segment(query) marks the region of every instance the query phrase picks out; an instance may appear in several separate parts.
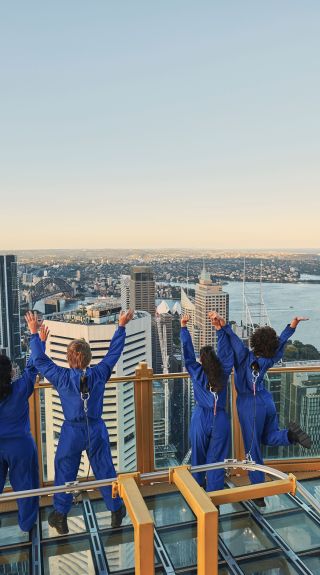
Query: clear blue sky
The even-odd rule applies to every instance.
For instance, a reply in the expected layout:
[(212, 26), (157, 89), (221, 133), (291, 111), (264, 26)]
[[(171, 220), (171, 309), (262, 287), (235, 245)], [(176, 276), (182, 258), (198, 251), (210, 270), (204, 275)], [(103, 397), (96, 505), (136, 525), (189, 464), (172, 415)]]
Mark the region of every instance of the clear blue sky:
[(2, 0), (0, 11), (0, 165), (1, 219), (0, 250), (39, 247), (236, 247), (319, 247), (320, 69), (320, 0), (160, 0), (92, 0), (37, 0)]

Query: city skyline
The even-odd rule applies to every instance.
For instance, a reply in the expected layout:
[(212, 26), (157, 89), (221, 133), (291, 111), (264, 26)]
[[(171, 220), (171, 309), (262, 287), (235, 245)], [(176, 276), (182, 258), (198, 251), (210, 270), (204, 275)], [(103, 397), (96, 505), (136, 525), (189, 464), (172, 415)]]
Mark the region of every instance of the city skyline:
[(171, 3), (151, 4), (141, 0), (133, 6), (99, 1), (92, 8), (73, 1), (46, 6), (32, 0), (17, 7), (7, 3), (3, 6), (0, 27), (2, 62), (0, 122), (1, 176), (2, 249), (36, 248), (153, 247), (266, 248), (315, 248), (317, 241), (316, 234), (319, 203), (319, 78), (315, 73), (320, 45), (319, 33), (320, 5), (311, 1), (300, 3), (270, 1), (265, 5), (247, 0), (241, 3)]

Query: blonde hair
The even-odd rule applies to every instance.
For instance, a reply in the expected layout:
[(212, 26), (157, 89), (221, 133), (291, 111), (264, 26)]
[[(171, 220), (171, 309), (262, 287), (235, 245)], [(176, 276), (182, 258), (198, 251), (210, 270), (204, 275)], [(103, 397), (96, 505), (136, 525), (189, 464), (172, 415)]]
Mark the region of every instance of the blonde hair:
[(89, 344), (83, 339), (77, 339), (79, 340), (74, 340), (68, 345), (67, 352), (67, 356), (68, 362), (71, 368), (85, 369), (90, 363), (92, 358), (91, 350)]

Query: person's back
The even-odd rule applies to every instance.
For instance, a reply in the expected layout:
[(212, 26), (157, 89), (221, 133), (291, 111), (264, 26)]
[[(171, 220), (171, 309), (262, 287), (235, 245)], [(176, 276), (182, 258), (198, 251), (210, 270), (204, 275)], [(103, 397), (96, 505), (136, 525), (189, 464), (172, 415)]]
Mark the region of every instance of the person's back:
[[(185, 365), (192, 381), (196, 405), (192, 415), (190, 429), (191, 453), (191, 461), (193, 466), (202, 465), (209, 463), (216, 463), (225, 459), (229, 456), (230, 442), (230, 422), (226, 413), (227, 385), (233, 364), (233, 355), (232, 351), (225, 353), (220, 341), (228, 336), (221, 330), (218, 334), (217, 355), (211, 346), (204, 346), (200, 351), (200, 363), (196, 358), (190, 334), (187, 328), (187, 324), (190, 318), (187, 314), (181, 317), (181, 336)], [(206, 474), (202, 472), (195, 473), (194, 477), (201, 486), (205, 486), (208, 491), (223, 489), (224, 485), (224, 469), (211, 471)]]
[[(36, 317), (30, 313), (25, 316), (31, 332), (31, 347), (35, 364), (39, 370), (58, 391), (62, 406), (65, 420), (62, 426), (55, 459), (55, 485), (62, 485), (76, 480), (81, 458), (82, 452), (86, 451), (94, 474), (97, 480), (116, 476), (116, 472), (113, 465), (107, 428), (102, 419), (104, 390), (114, 367), (121, 355), (125, 341), (125, 325), (133, 318), (133, 313), (130, 309), (128, 313), (120, 313), (118, 330), (114, 333), (108, 352), (99, 364), (92, 367), (88, 367), (92, 358), (89, 344), (84, 340), (74, 340), (68, 346), (67, 357), (70, 368), (63, 368), (55, 364), (42, 350), (36, 330)], [(72, 505), (72, 494), (59, 493), (54, 495), (54, 510), (49, 516), (48, 520), (50, 525), (56, 528), (60, 534), (68, 533), (67, 515)], [(125, 514), (125, 509), (120, 498), (111, 498), (111, 487), (103, 487), (101, 491), (107, 507), (112, 513), (112, 525), (117, 526), (121, 524), (122, 519)]]
[[(232, 329), (218, 313), (214, 312), (211, 317), (219, 329), (223, 329), (228, 336), (224, 341), (224, 345), (233, 350), (235, 371), (235, 384), (237, 392), (237, 410), (246, 452), (246, 458), (260, 464), (263, 464), (261, 445), (280, 446), (288, 446), (299, 442), (304, 448), (310, 448), (311, 444), (310, 437), (302, 430), (298, 424), (291, 422), (288, 429), (280, 429), (275, 406), (272, 395), (264, 386), (264, 377), (268, 369), (282, 358), (287, 341), (293, 334), (299, 322), (306, 318), (295, 317), (278, 337), (275, 331), (267, 326), (259, 328), (254, 332), (251, 338), (251, 351), (246, 347), (241, 339), (234, 333)], [(257, 471), (250, 471), (249, 476), (252, 483), (259, 483), (264, 481), (264, 473)], [(263, 498), (255, 500), (261, 506), (265, 505)]]
[(13, 437), (18, 437), (30, 432), (29, 407), (28, 399), (33, 391), (33, 388), (29, 394), (24, 376), (12, 382), (12, 391), (7, 397), (0, 402), (0, 439), (3, 439)]
[[(3, 490), (8, 472), (13, 491), (23, 491), (39, 487), (39, 476), (37, 450), (30, 428), (29, 409), (29, 398), (33, 392), (36, 378), (38, 372), (33, 363), (33, 357), (31, 356), (23, 373), (17, 380), (12, 381), (12, 366), (9, 358), (0, 355), (0, 494)], [(39, 502), (37, 497), (18, 499), (18, 519), (20, 528), (24, 531), (30, 531), (37, 518)], [(44, 343), (48, 334), (47, 330), (42, 326), (40, 346), (44, 349)]]

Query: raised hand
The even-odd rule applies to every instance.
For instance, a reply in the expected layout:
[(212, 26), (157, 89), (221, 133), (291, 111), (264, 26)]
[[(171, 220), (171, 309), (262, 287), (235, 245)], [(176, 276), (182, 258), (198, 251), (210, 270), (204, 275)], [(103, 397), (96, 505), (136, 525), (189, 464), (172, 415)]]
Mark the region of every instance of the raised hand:
[(134, 317), (134, 310), (130, 309), (126, 312), (122, 310), (120, 313), (119, 318), (119, 325), (123, 327)]
[(41, 341), (46, 342), (50, 332), (49, 333), (49, 328), (43, 324), (40, 327), (39, 334)]
[(222, 329), (220, 328), (226, 325), (226, 320), (220, 315), (216, 311), (212, 311), (208, 313), (208, 316), (210, 320), (212, 325), (217, 329)]
[(181, 326), (182, 327), (186, 327), (188, 322), (189, 322), (190, 318), (191, 317), (187, 314), (183, 314), (185, 315), (182, 315), (180, 320)]
[(37, 314), (38, 313), (29, 311), (25, 315), (25, 319), (31, 334), (35, 334), (38, 333), (39, 323)]
[(294, 329), (296, 328), (298, 324), (302, 321), (308, 321), (309, 319), (310, 318), (299, 316), (298, 316), (294, 318), (293, 319), (290, 324), (290, 327)]

